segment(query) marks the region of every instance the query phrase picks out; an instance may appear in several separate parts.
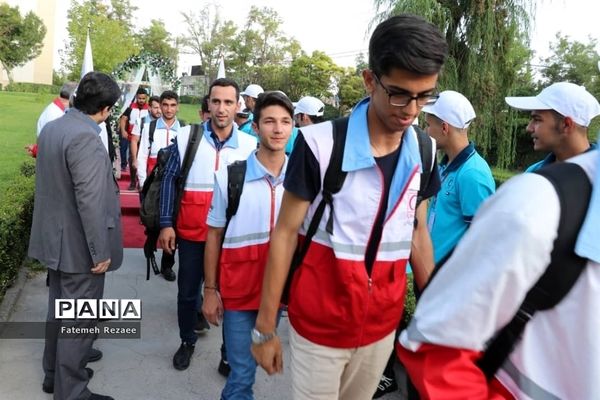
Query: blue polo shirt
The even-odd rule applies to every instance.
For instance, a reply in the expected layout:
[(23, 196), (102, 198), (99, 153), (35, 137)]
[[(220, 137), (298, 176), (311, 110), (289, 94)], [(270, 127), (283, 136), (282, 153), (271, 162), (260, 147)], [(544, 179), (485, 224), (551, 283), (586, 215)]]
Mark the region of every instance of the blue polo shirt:
[(466, 148), (462, 150), (452, 162), (448, 163), (448, 157), (444, 156), (440, 164), (441, 189), (431, 201), (428, 218), (428, 223), (434, 250), (434, 260), (436, 264), (452, 251), (467, 230), (475, 213), (486, 198), (495, 192), (495, 182), (488, 164), (475, 150), (474, 146), (471, 142)]
[[(534, 172), (546, 166), (555, 162), (556, 161), (556, 157), (554, 153), (550, 153), (542, 160), (533, 164), (526, 169), (525, 172)], [(592, 143), (586, 152), (589, 151), (593, 150), (597, 148), (597, 144), (596, 143)]]

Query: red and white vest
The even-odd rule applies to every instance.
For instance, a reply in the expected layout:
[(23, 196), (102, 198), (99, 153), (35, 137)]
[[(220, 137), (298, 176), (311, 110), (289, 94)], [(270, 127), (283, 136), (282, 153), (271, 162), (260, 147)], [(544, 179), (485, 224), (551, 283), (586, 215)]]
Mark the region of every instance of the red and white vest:
[[(320, 224), (302, 264), (297, 271), (292, 282), (288, 312), (291, 324), (300, 335), (317, 344), (339, 348), (352, 348), (367, 345), (383, 338), (396, 329), (403, 311), (406, 283), (406, 265), (410, 254), (414, 223), (416, 200), (420, 182), (420, 164), (415, 164), (396, 204), (388, 205), (392, 210), (385, 220), (381, 239), (370, 278), (364, 263), (367, 244), (383, 197), (383, 175), (377, 166), (348, 172), (342, 190), (333, 196), (334, 207), (333, 236), (326, 233), (325, 226), (331, 212), (327, 206)], [(307, 143), (320, 165), (322, 183), (329, 163), (333, 142), (330, 122), (303, 128), (302, 133)], [(304, 235), (321, 198), (320, 193), (310, 206), (301, 230), (299, 240), (303, 240)], [(416, 135), (411, 128), (406, 134)]]
[[(234, 128), (233, 137), (237, 137), (237, 147), (230, 147), (231, 138), (221, 150), (217, 151), (207, 131), (202, 134), (198, 148), (186, 181), (176, 224), (177, 235), (184, 239), (192, 241), (205, 241), (207, 232), (206, 220), (212, 197), (215, 172), (237, 160), (242, 160), (248, 158), (249, 154), (256, 149), (257, 143), (254, 138)], [(177, 138), (177, 144), (181, 163), (182, 163), (189, 138), (190, 129), (181, 131)]]

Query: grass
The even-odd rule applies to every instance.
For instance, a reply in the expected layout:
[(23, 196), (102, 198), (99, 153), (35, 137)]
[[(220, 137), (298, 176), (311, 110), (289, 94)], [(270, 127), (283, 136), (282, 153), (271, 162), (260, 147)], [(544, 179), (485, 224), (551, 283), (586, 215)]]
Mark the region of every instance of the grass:
[(0, 92), (0, 107), (2, 115), (2, 122), (0, 125), (0, 149), (2, 149), (2, 155), (0, 158), (0, 198), (11, 178), (19, 173), (20, 165), (25, 161), (31, 159), (24, 147), (29, 144), (36, 142), (36, 128), (37, 120), (42, 111), (52, 100), (56, 96), (45, 94), (22, 93), (10, 92)]
[(180, 104), (179, 106), (178, 119), (185, 121), (187, 124), (196, 123), (200, 123), (200, 118), (198, 113), (199, 105), (185, 104)]

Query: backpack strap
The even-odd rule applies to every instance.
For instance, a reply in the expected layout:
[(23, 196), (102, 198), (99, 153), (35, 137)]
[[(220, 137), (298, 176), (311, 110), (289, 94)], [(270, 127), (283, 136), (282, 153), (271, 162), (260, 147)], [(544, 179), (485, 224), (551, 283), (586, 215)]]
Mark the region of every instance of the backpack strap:
[(181, 172), (179, 178), (177, 179), (175, 208), (173, 218), (174, 221), (176, 221), (186, 181), (200, 143), (203, 130), (203, 126), (200, 124), (191, 124), (191, 130), (186, 148), (186, 151), (182, 163)]
[(419, 147), (419, 151), (421, 159), (423, 172), (421, 176), (419, 192), (417, 198), (417, 207), (423, 199), (422, 196), (423, 191), (428, 187), (433, 166), (433, 145), (431, 137), (420, 128), (420, 127), (413, 125), (413, 129), (415, 130)]
[(574, 163), (554, 163), (549, 166), (535, 172), (549, 180), (556, 190), (560, 204), (560, 215), (557, 237), (554, 242), (550, 263), (544, 273), (529, 291), (513, 319), (493, 338), (482, 357), (477, 363), (488, 379), (492, 379), (497, 371), (501, 367), (520, 339), (526, 325), (538, 310), (547, 310), (556, 306), (571, 290), (587, 263), (587, 259), (577, 256), (574, 251), (578, 234), (585, 218), (592, 190), (591, 183), (582, 167)]
[(154, 120), (150, 122), (149, 129), (149, 147), (147, 148), (151, 149), (153, 143), (155, 130), (156, 130), (157, 120)]
[(236, 214), (239, 207), (240, 200), (244, 185), (247, 164), (247, 160), (239, 160), (227, 166), (228, 178), (227, 193), (228, 203), (226, 211), (226, 223), (224, 233), (226, 232), (231, 218)]
[(325, 207), (329, 205), (330, 213), (326, 226), (326, 230), (329, 234), (333, 234), (333, 218), (334, 212), (333, 199), (333, 195), (340, 191), (346, 178), (347, 172), (342, 170), (342, 164), (349, 119), (348, 117), (332, 120), (333, 129), (332, 133), (333, 139), (333, 145), (330, 160), (325, 174), (321, 192), (322, 197), (312, 218), (308, 228), (303, 243), (297, 247), (293, 256), (282, 298), (283, 303), (287, 303), (292, 278), (294, 273), (302, 262), (307, 252), (311, 242), (317, 230), (324, 213)]

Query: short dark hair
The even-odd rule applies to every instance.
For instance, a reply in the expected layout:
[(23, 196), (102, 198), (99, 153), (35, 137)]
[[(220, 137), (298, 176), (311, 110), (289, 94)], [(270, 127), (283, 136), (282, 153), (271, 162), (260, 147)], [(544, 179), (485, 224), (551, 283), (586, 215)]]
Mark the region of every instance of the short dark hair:
[(179, 101), (179, 97), (176, 92), (175, 92), (171, 90), (167, 90), (163, 92), (160, 97), (160, 102), (161, 104), (163, 100), (168, 99), (172, 99), (176, 100), (177, 104)]
[(275, 105), (283, 107), (289, 113), (291, 118), (293, 118), (294, 111), (294, 107), (292, 103), (288, 97), (284, 94), (280, 92), (276, 91), (271, 91), (267, 92), (264, 92), (259, 95), (256, 101), (255, 107), (253, 113), (253, 122), (259, 125), (262, 110), (267, 107)]
[(309, 118), (313, 124), (317, 124), (322, 122), (326, 120), (325, 119), (323, 116), (319, 116), (311, 115), (306, 114)]
[(369, 44), (369, 67), (377, 77), (389, 74), (393, 68), (404, 70), (419, 75), (431, 75), (439, 73), (446, 59), (448, 51), (448, 46), (444, 37), (436, 26), (422, 18), (412, 14), (402, 14), (390, 18), (380, 23), (373, 32)]
[(207, 94), (202, 98), (201, 107), (201, 112), (204, 113), (208, 113), (209, 111), (209, 97), (211, 97)]
[(77, 87), (77, 82), (69, 81), (71, 82), (65, 82), (62, 86), (60, 91), (59, 96), (60, 97), (66, 100), (69, 100), (71, 96)]
[(139, 87), (136, 92), (136, 96), (141, 94), (148, 95), (148, 94), (145, 88), (141, 87)]
[(160, 98), (158, 96), (154, 95), (149, 98), (148, 104), (151, 104), (153, 102), (158, 102), (156, 103), (160, 104)]
[(234, 88), (236, 92), (236, 102), (238, 98), (239, 100), (240, 90), (238, 84), (234, 81), (230, 79), (224, 78), (218, 78), (212, 82), (209, 88), (208, 94), (209, 98), (211, 96), (213, 87), (217, 86), (222, 87), (230, 87), (228, 86), (234, 87)]
[(81, 79), (74, 95), (74, 99), (73, 104), (75, 108), (88, 115), (94, 115), (101, 111), (106, 107), (112, 107), (117, 101), (121, 94), (120, 88), (113, 78), (104, 73), (98, 72), (89, 72)]

